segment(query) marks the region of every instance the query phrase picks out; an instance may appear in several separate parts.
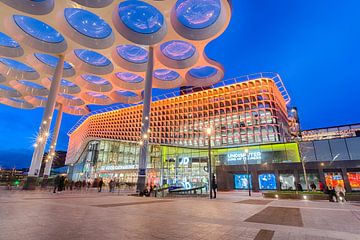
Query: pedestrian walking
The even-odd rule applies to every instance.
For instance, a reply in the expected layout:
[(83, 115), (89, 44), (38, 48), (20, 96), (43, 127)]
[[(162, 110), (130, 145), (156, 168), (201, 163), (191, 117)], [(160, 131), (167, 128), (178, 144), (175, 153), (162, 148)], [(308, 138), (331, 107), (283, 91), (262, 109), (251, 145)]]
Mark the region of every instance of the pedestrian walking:
[(54, 180), (54, 184), (53, 193), (56, 193), (56, 191), (59, 187), (60, 181), (60, 177), (61, 176), (57, 175)]
[(101, 178), (98, 184), (98, 192), (101, 192), (102, 190), (103, 185), (104, 183), (102, 178)]
[(212, 182), (212, 187), (211, 191), (213, 191), (213, 198), (216, 198), (217, 186), (215, 175), (213, 173)]

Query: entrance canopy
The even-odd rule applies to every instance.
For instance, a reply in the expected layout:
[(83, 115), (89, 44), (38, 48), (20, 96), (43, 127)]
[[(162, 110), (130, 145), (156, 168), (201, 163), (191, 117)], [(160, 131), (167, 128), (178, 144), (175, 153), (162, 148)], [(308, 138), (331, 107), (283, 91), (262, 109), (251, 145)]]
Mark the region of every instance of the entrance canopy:
[(169, 89), (182, 86), (208, 86), (220, 81), (224, 74), (220, 64), (208, 58), (204, 51), (207, 44), (225, 30), (230, 20), (230, 6), (227, 0), (170, 0), (160, 1), (146, 0), (142, 1), (132, 0), (125, 1), (97, 0), (0, 0), (0, 14), (2, 18), (0, 25), (0, 103), (19, 108), (30, 109), (45, 106), (56, 65), (60, 55), (65, 55), (65, 60), (60, 89), (56, 101), (62, 104), (66, 113), (80, 115), (88, 114), (88, 104), (105, 105), (116, 103), (136, 103), (141, 101), (148, 58), (148, 46), (154, 46), (154, 61), (153, 88)]

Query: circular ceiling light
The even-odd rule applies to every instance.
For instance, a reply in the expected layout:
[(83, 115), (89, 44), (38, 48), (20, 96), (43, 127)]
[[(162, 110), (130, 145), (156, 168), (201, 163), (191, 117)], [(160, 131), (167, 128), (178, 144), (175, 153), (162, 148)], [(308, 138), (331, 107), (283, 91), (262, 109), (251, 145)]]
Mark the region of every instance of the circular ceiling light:
[(156, 8), (150, 4), (142, 1), (136, 0), (128, 0), (120, 3), (115, 11), (113, 20), (115, 26), (120, 34), (121, 34), (127, 39), (135, 43), (145, 45), (151, 45), (159, 42), (165, 37), (166, 33), (166, 25), (164, 17), (160, 11)]
[(126, 97), (136, 97), (139, 96), (135, 93), (131, 91), (119, 90), (115, 91), (116, 94)]
[(22, 80), (20, 80), (16, 81), (24, 86), (40, 90), (42, 89), (46, 89), (45, 87), (41, 85), (30, 81)]
[(201, 29), (206, 28), (212, 25), (219, 18), (221, 11), (221, 4), (220, 0), (177, 0), (175, 8), (176, 16), (180, 23), (189, 28), (194, 29)]
[(176, 72), (171, 70), (165, 69), (158, 69), (154, 71), (154, 77), (157, 79), (165, 81), (172, 81), (178, 79), (180, 75)]
[(64, 15), (66, 20), (70, 25), (74, 29), (85, 36), (97, 39), (104, 39), (110, 36), (112, 32), (111, 27), (101, 18), (95, 14), (89, 11), (83, 9), (75, 8), (66, 8), (64, 11)]
[(20, 46), (20, 44), (7, 35), (1, 32), (0, 33), (0, 46), (10, 48), (19, 48)]
[(42, 22), (34, 18), (28, 17), (29, 16), (17, 15), (13, 15), (13, 18), (18, 27), (24, 31), (27, 34), (34, 38), (44, 42), (51, 43), (60, 43), (65, 41), (64, 37), (57, 31), (53, 28), (45, 23)]
[(140, 76), (133, 73), (127, 72), (119, 72), (115, 74), (117, 78), (125, 82), (130, 83), (139, 83), (143, 81), (144, 79)]
[(36, 72), (33, 68), (25, 64), (15, 60), (7, 58), (0, 58), (0, 63), (1, 63), (5, 65), (9, 68), (22, 72)]
[(160, 11), (151, 5), (145, 2), (134, 0), (130, 0), (128, 1), (124, 1), (119, 4), (119, 16), (121, 20), (127, 27), (136, 32), (143, 34), (151, 34), (159, 31), (164, 24), (164, 18)]
[(94, 75), (89, 75), (85, 74), (80, 76), (86, 81), (92, 84), (99, 85), (108, 85), (111, 83), (105, 79), (102, 78)]
[(215, 68), (210, 66), (203, 66), (199, 67), (193, 68), (189, 70), (189, 73), (192, 77), (201, 79), (208, 78), (215, 76), (218, 72), (219, 71)]
[(171, 40), (173, 41), (166, 42), (162, 44), (161, 43), (160, 49), (163, 54), (167, 57), (173, 60), (179, 61), (188, 59), (192, 57), (195, 54), (196, 50), (195, 46), (190, 43), (184, 41), (178, 40)]
[[(56, 67), (58, 63), (59, 58), (52, 55), (40, 53), (35, 53), (34, 56), (41, 62), (53, 68), (57, 68)], [(64, 64), (64, 69), (71, 69), (72, 67), (69, 63), (65, 61)]]
[(120, 56), (127, 61), (132, 63), (141, 64), (146, 63), (148, 60), (148, 51), (145, 49), (141, 47), (135, 45), (131, 45), (127, 44), (129, 45), (119, 45), (116, 49), (117, 52), (119, 56)]
[(92, 51), (84, 49), (75, 49), (74, 52), (76, 56), (84, 62), (91, 65), (98, 67), (105, 67), (111, 64), (111, 62), (109, 59), (102, 55), (94, 51)]

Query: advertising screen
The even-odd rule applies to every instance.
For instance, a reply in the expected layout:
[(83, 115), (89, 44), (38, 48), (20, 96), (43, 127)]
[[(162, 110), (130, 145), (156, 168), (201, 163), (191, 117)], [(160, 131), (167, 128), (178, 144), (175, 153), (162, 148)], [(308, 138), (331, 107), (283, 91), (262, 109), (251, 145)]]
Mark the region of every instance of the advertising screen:
[(352, 190), (358, 190), (356, 191), (360, 190), (360, 172), (348, 172), (348, 177), (350, 184)]
[(344, 182), (341, 173), (337, 172), (329, 172), (324, 174), (325, 176), (325, 181), (327, 186), (331, 186), (335, 188), (337, 185), (344, 186)]
[(262, 190), (276, 190), (276, 179), (275, 174), (269, 173), (264, 173), (266, 174), (261, 174), (258, 176), (259, 184), (259, 188)]
[[(234, 174), (234, 189), (248, 189), (248, 178), (247, 174)], [(249, 174), (250, 189), (252, 189), (252, 187), (251, 174)]]

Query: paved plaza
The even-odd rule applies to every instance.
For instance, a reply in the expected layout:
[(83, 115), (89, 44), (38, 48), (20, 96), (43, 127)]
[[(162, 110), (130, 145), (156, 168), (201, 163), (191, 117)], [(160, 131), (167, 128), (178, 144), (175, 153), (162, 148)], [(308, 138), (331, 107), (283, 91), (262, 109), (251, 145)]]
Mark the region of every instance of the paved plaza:
[(251, 198), (246, 197), (245, 193), (232, 192), (228, 193), (220, 193), (218, 199), (210, 200), (206, 198), (180, 198), (172, 199), (144, 198), (129, 196), (127, 194), (86, 192), (65, 192), (58, 194), (53, 194), (49, 192), (29, 192), (0, 190), (0, 239), (35, 239), (39, 240), (52, 239), (196, 239), (325, 239), (360, 239), (360, 203), (349, 203), (342, 204), (323, 201), (265, 200), (258, 194)]

